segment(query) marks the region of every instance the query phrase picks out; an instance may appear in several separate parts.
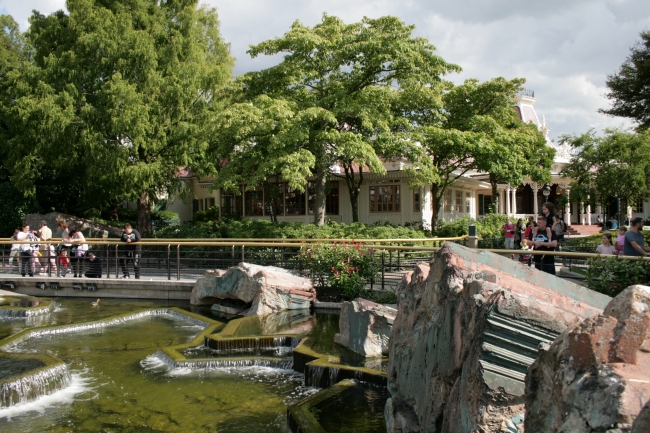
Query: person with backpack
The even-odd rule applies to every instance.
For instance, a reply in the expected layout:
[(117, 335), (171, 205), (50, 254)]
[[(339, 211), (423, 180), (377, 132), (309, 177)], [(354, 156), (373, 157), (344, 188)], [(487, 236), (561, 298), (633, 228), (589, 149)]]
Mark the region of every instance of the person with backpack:
[[(556, 250), (558, 242), (557, 236), (550, 227), (547, 227), (547, 217), (543, 215), (538, 215), (537, 220), (537, 227), (532, 230), (528, 244), (534, 247), (534, 251), (546, 251), (551, 252)], [(556, 275), (554, 255), (535, 255), (534, 258), (536, 268), (553, 275)]]

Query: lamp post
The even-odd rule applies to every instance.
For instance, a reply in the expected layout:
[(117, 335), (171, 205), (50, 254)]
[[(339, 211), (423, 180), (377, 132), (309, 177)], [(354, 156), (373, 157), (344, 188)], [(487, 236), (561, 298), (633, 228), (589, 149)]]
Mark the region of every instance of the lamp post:
[(548, 202), (548, 198), (550, 194), (551, 190), (551, 188), (549, 184), (547, 183), (543, 186), (542, 191), (542, 192), (544, 196), (544, 201), (545, 203)]

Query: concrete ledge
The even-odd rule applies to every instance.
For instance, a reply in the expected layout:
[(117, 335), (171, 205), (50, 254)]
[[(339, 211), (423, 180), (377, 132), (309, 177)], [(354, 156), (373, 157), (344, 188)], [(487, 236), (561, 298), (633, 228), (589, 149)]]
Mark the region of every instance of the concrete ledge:
[(314, 300), (313, 305), (315, 309), (339, 309), (339, 311), (342, 307), (342, 303), (340, 302), (321, 302), (315, 301)]
[[(0, 281), (4, 287), (4, 283), (10, 281), (16, 284), (15, 293), (34, 296), (59, 297), (113, 298), (136, 299), (179, 300), (189, 301), (194, 282), (190, 281), (144, 280), (93, 279), (89, 278), (62, 278), (37, 276), (33, 277), (11, 276), (1, 276)], [(83, 290), (73, 290), (73, 285), (83, 285)], [(40, 289), (36, 287), (36, 283), (44, 283), (46, 288)], [(52, 283), (59, 284), (60, 289), (56, 290), (51, 288)], [(88, 285), (96, 286), (97, 291), (87, 290)]]

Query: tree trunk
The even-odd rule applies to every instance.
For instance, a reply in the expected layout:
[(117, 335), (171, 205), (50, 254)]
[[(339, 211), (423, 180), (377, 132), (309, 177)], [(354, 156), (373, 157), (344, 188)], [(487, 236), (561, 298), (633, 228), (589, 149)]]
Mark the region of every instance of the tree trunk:
[(349, 164), (345, 164), (344, 167), (346, 183), (349, 193), (351, 205), (352, 212), (353, 222), (359, 222), (359, 213), (358, 198), (360, 194), (360, 187), (363, 181), (363, 172), (361, 168), (360, 168), (358, 180), (355, 180), (355, 174), (354, 170), (352, 166), (352, 162)]
[(137, 206), (137, 228), (142, 236), (148, 235), (152, 233), (151, 212), (151, 206), (149, 194), (147, 191), (142, 191), (138, 199)]
[(316, 172), (316, 178), (314, 179), (316, 194), (314, 208), (314, 222), (318, 227), (324, 226), (325, 222), (326, 206), (326, 201), (327, 167), (322, 167), (320, 163)]
[(438, 184), (432, 184), (431, 189), (432, 196), (434, 201), (433, 206), (433, 211), (431, 219), (431, 230), (434, 234), (436, 229), (438, 219), (444, 196), (445, 188), (440, 189)]
[(499, 207), (500, 195), (498, 191), (498, 182), (490, 176), (490, 181), (492, 189), (492, 194), (494, 199), (493, 202), (493, 209), (495, 214), (499, 214)]

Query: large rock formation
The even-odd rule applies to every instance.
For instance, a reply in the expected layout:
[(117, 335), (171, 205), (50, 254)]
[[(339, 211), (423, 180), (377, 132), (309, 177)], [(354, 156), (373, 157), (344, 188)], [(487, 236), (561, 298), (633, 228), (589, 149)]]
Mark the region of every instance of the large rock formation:
[[(602, 314), (588, 319), (567, 331), (546, 350), (542, 351), (536, 362), (530, 367), (526, 381), (526, 430), (537, 432), (570, 432), (574, 433), (603, 432), (613, 433), (630, 431), (632, 423), (641, 411), (643, 405), (650, 400), (650, 286), (630, 286), (611, 301)], [(639, 431), (650, 432), (648, 407), (635, 427)], [(644, 423), (648, 427), (645, 431), (639, 426)]]
[(480, 252), (448, 243), (436, 255), (431, 264), (419, 264), (412, 273), (407, 274), (398, 289), (398, 313), (390, 340), (390, 358), (388, 368), (388, 386), (391, 396), (386, 405), (385, 413), (388, 432), (522, 432), (524, 413), (524, 380), (527, 369), (537, 356), (540, 343), (550, 344), (561, 332), (588, 317), (598, 316), (610, 298), (488, 252)]
[(40, 222), (45, 220), (48, 226), (52, 231), (54, 237), (61, 237), (61, 231), (58, 226), (58, 221), (64, 221), (70, 226), (74, 226), (81, 231), (85, 237), (94, 238), (120, 237), (122, 233), (122, 229), (109, 226), (102, 224), (96, 223), (90, 220), (77, 217), (72, 215), (55, 212), (52, 212), (45, 215), (37, 214), (27, 214), (24, 220), (29, 224), (32, 229), (37, 230), (40, 228)]
[(281, 268), (260, 266), (246, 263), (242, 263), (225, 271), (208, 271), (195, 284), (191, 294), (190, 304), (197, 305), (224, 304), (233, 309), (238, 309), (241, 315), (264, 315), (284, 310), (301, 309), (309, 308), (312, 301), (316, 299), (316, 293), (311, 280), (295, 273)]
[(389, 340), (396, 313), (395, 309), (359, 298), (350, 302), (343, 303), (339, 320), (340, 333), (336, 334), (334, 338), (335, 342), (365, 357), (379, 357), (388, 355)]

